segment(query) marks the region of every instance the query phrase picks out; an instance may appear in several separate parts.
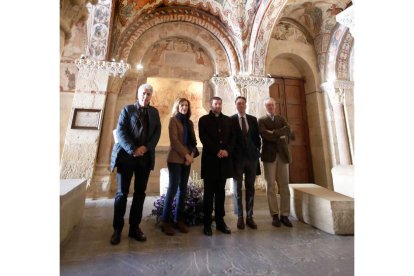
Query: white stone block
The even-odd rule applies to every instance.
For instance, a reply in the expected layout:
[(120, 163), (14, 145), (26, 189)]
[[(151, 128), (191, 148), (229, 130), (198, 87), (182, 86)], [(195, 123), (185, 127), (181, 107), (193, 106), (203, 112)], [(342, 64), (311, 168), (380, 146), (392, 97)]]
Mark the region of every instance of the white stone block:
[(60, 242), (62, 243), (68, 236), (72, 230), (81, 220), (84, 212), (87, 180), (85, 179), (61, 179), (60, 182)]
[(333, 185), (334, 191), (345, 195), (353, 198), (354, 196), (354, 189), (355, 185), (354, 180), (354, 169), (353, 165), (340, 165), (335, 167), (331, 170), (333, 181)]
[(289, 184), (291, 195), (291, 215), (295, 217), (299, 220), (331, 234), (339, 234), (343, 235), (348, 234), (354, 234), (354, 199), (350, 197), (343, 195), (314, 184)]

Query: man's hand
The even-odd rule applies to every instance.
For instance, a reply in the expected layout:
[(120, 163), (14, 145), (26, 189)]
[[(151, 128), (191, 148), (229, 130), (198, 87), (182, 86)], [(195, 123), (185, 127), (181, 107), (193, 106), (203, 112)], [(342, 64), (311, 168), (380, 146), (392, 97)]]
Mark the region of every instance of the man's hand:
[(139, 147), (134, 151), (133, 156), (136, 157), (142, 156), (147, 152), (147, 148), (143, 145)]
[(217, 155), (220, 159), (221, 158), (228, 157), (229, 155), (227, 151), (225, 150), (220, 150)]

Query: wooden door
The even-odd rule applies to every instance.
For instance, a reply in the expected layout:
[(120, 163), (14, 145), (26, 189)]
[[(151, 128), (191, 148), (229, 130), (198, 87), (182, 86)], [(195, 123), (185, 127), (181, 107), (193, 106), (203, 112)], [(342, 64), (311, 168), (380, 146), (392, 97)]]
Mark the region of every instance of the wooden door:
[(269, 89), (270, 97), (274, 98), (276, 102), (276, 113), (286, 118), (295, 135), (295, 140), (290, 142), (289, 146), (292, 157), (292, 162), (289, 166), (289, 183), (313, 183), (313, 172), (310, 152), (305, 96), (303, 82), (301, 79), (276, 78), (274, 84)]

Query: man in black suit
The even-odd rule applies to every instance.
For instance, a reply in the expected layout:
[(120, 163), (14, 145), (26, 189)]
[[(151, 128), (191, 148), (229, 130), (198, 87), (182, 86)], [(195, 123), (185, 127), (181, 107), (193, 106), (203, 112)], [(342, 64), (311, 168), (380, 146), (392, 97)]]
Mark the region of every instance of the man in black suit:
[(222, 99), (218, 97), (214, 97), (210, 99), (211, 109), (210, 113), (199, 118), (199, 136), (203, 146), (201, 162), (201, 177), (204, 181), (204, 194), (203, 198), (204, 202), (204, 234), (208, 236), (212, 235), (211, 225), (212, 221), (213, 199), (215, 204), (215, 213), (216, 229), (226, 234), (230, 234), (231, 230), (226, 225), (223, 218), (225, 214), (224, 206), (225, 198), (225, 189), (226, 179), (232, 177), (232, 163), (231, 156), (234, 146), (234, 139), (232, 123), (229, 117), (221, 113), (222, 107)]
[(257, 118), (246, 113), (246, 98), (242, 96), (238, 96), (235, 101), (236, 108), (238, 112), (231, 117), (233, 123), (236, 140), (236, 144), (233, 155), (233, 169), (234, 173), (233, 178), (234, 206), (234, 213), (238, 215), (237, 228), (240, 229), (245, 229), (243, 214), (242, 192), (243, 174), (245, 175), (245, 193), (246, 215), (246, 225), (253, 229), (257, 229), (257, 225), (253, 219), (253, 211), (255, 187), (254, 188), (256, 174), (260, 174), (260, 169), (259, 162), (261, 142), (259, 134)]
[(138, 99), (135, 104), (125, 106), (121, 112), (119, 118), (116, 133), (117, 141), (113, 146), (111, 162), (111, 171), (117, 166), (117, 191), (114, 203), (114, 212), (113, 225), (114, 231), (110, 241), (112, 245), (119, 244), (124, 223), (124, 215), (126, 211), (127, 199), (133, 173), (135, 176), (133, 198), (129, 218), (129, 237), (142, 242), (146, 241), (146, 237), (139, 227), (141, 221), (146, 188), (150, 172), (154, 168), (155, 160), (155, 148), (159, 140), (161, 132), (161, 126), (159, 114), (157, 109), (149, 105), (153, 92), (152, 86), (148, 84), (143, 84), (138, 89)]

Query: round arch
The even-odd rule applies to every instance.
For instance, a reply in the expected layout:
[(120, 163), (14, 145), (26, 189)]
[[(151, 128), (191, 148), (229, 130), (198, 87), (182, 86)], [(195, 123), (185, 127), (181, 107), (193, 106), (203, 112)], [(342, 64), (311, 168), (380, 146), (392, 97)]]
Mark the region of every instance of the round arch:
[[(130, 24), (127, 28), (120, 36), (118, 44), (114, 51), (114, 56), (118, 59), (128, 60), (131, 51), (137, 41), (141, 41), (142, 36), (151, 29), (157, 26), (175, 22), (180, 24), (187, 23), (199, 28), (198, 31), (200, 32), (204, 31), (203, 34), (209, 33), (209, 37), (214, 39), (220, 44), (227, 56), (230, 66), (231, 74), (240, 71), (241, 55), (237, 50), (234, 43), (231, 39), (231, 36), (221, 22), (214, 17), (204, 12), (187, 7), (166, 7), (164, 8), (157, 9), (150, 13), (139, 16), (132, 24)], [(183, 36), (185, 36), (184, 31), (176, 30)]]
[(288, 61), (295, 66), (305, 80), (304, 85), (306, 104), (307, 127), (309, 135), (309, 139), (310, 153), (313, 170), (314, 181), (319, 185), (326, 187), (330, 187), (331, 183), (329, 157), (329, 147), (328, 147), (326, 123), (324, 117), (324, 96), (320, 90), (320, 83), (318, 67), (316, 55), (312, 48), (307, 49), (297, 43), (296, 47), (292, 43), (288, 43), (284, 41), (280, 41), (270, 40), (268, 55), (266, 61), (266, 73), (270, 73), (270, 67), (274, 59), (283, 59)]
[(337, 23), (332, 32), (331, 37), (326, 56), (326, 60), (324, 72), (325, 77), (324, 81), (328, 82), (333, 81), (337, 79), (343, 79), (350, 80), (350, 55), (353, 44), (353, 39), (347, 27)]

